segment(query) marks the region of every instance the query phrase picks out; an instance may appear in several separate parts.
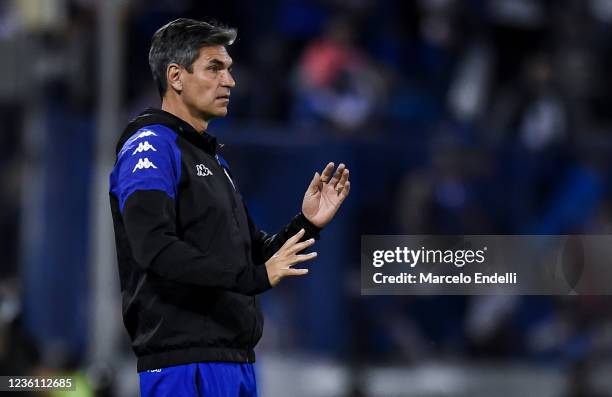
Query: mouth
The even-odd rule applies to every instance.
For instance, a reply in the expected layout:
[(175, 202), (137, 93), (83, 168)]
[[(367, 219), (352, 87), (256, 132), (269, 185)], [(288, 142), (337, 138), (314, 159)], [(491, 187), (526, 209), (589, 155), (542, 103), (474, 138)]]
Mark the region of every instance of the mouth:
[(227, 95), (218, 96), (217, 95), (216, 100), (226, 101), (229, 101), (230, 96), (229, 94)]

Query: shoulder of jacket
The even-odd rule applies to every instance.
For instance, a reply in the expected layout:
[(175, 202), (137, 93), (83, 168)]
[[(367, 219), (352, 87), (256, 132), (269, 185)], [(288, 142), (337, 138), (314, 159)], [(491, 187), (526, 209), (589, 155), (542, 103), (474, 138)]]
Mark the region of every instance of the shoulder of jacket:
[(157, 150), (156, 145), (160, 150), (163, 146), (168, 149), (173, 149), (178, 150), (176, 143), (176, 133), (169, 127), (159, 124), (153, 124), (151, 125), (143, 126), (132, 134), (126, 141), (118, 154), (118, 159), (121, 159), (126, 153), (141, 150), (149, 150), (152, 146), (153, 150)]

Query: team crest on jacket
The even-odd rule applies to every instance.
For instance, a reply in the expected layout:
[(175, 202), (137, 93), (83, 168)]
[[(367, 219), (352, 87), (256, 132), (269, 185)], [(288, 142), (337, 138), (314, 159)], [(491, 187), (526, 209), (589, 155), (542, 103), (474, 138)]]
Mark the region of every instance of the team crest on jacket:
[(197, 176), (207, 176), (212, 175), (212, 173), (209, 168), (208, 168), (203, 164), (197, 164), (196, 166)]
[(156, 167), (148, 158), (143, 158), (145, 159), (139, 158), (138, 162), (134, 168), (133, 173), (137, 170), (152, 168), (157, 169), (157, 165)]

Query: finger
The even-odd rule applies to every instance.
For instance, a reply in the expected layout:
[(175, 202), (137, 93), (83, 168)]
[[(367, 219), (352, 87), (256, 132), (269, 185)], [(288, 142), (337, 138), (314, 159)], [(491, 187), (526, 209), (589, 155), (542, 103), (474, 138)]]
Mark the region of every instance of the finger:
[(349, 175), (349, 170), (347, 169), (345, 169), (342, 174), (342, 175), (340, 179), (335, 187), (335, 190), (340, 194), (348, 181)]
[(329, 182), (330, 179), (335, 165), (333, 164), (335, 163), (331, 162), (327, 164), (327, 165), (324, 169), (321, 175), (321, 182), (325, 183)]
[(332, 178), (329, 182), (329, 186), (330, 185), (335, 188), (336, 185), (340, 179), (345, 168), (345, 164), (341, 163), (336, 170), (333, 177)]
[(311, 194), (317, 193), (321, 177), (318, 172), (316, 172), (308, 187), (307, 192)]
[(350, 181), (347, 181), (345, 185), (343, 190), (341, 191), (339, 196), (340, 200), (340, 202), (344, 201), (345, 198), (349, 195), (350, 189)]
[(305, 232), (306, 231), (302, 228), (300, 231), (288, 239), (279, 250), (279, 251), (288, 249), (298, 242), (303, 236)]
[(315, 239), (311, 237), (311, 239), (296, 244), (290, 248), (289, 248), (288, 252), (291, 253), (296, 253), (301, 251), (311, 246), (315, 243)]
[(291, 263), (289, 267), (296, 265), (294, 264), (305, 262), (313, 259), (317, 257), (317, 252), (311, 252), (311, 253), (300, 255), (296, 255), (292, 257)]
[(288, 269), (284, 269), (282, 273), (282, 277), (301, 276), (308, 274), (308, 269), (294, 269), (290, 268)]

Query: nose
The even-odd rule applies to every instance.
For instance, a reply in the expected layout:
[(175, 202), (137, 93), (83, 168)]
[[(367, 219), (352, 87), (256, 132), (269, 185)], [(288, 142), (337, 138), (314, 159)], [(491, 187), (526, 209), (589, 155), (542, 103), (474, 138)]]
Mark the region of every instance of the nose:
[(222, 84), (224, 87), (233, 88), (235, 85), (236, 84), (231, 72), (227, 71), (227, 72), (223, 81)]

